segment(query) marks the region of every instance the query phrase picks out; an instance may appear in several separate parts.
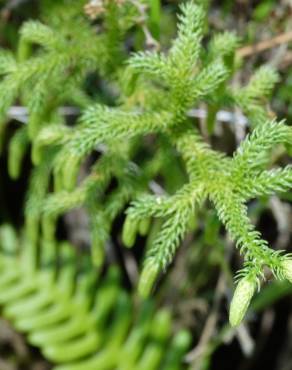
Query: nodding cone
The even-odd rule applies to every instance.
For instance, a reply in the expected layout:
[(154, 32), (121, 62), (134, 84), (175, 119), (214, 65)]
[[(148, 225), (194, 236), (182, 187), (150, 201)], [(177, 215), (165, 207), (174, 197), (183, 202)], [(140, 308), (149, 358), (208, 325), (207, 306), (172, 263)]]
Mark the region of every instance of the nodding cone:
[(148, 262), (144, 267), (140, 277), (138, 288), (138, 292), (141, 297), (143, 298), (147, 298), (150, 294), (153, 287), (155, 281), (159, 273), (159, 264), (158, 264), (154, 262)]
[(149, 230), (151, 223), (151, 218), (147, 217), (149, 218), (145, 218), (139, 222), (139, 234), (142, 236), (146, 236)]
[(139, 227), (139, 221), (128, 215), (125, 220), (124, 222), (122, 234), (122, 238), (123, 244), (128, 248), (132, 248), (135, 243), (136, 238), (138, 229)]
[(254, 281), (248, 277), (244, 277), (238, 284), (235, 290), (231, 303), (230, 308), (229, 319), (231, 326), (235, 327), (239, 325), (244, 317), (254, 293), (256, 285)]
[(282, 265), (281, 263), (283, 270), (283, 274), (286, 279), (292, 283), (292, 259), (285, 259), (287, 260), (283, 260)]

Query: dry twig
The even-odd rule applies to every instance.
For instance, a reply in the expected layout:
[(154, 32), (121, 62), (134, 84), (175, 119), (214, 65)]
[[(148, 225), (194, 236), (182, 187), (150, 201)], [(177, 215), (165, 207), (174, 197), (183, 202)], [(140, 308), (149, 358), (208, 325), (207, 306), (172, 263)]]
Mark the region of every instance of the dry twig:
[(292, 41), (292, 31), (290, 31), (277, 35), (277, 36), (267, 40), (265, 40), (253, 45), (249, 45), (242, 48), (238, 50), (238, 56), (243, 57), (247, 57), (254, 54), (270, 49), (283, 44), (288, 43)]

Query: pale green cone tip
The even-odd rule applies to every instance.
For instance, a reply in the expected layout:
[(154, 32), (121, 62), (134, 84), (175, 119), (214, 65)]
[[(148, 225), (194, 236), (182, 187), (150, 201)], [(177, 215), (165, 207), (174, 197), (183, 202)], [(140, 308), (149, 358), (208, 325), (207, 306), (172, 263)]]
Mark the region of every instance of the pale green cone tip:
[(128, 248), (132, 248), (135, 243), (137, 233), (139, 224), (138, 225), (138, 221), (129, 216), (127, 216), (123, 226), (122, 235), (122, 241), (124, 245)]
[(37, 143), (33, 143), (32, 148), (31, 155), (31, 159), (34, 165), (38, 165), (41, 162), (42, 158), (42, 152), (38, 144)]
[(283, 270), (283, 274), (286, 279), (290, 282), (292, 283), (292, 259), (285, 259), (287, 260), (283, 260), (282, 265), (281, 263)]
[(96, 240), (92, 242), (92, 255), (93, 263), (95, 267), (100, 268), (102, 267), (105, 259), (105, 252), (103, 243), (98, 240)]
[(146, 236), (149, 230), (151, 222), (151, 218), (149, 217), (147, 218), (145, 218), (139, 222), (139, 234), (142, 236)]
[(254, 294), (256, 286), (255, 282), (248, 278), (243, 278), (238, 284), (235, 290), (231, 303), (230, 307), (229, 320), (231, 326), (235, 327), (239, 325), (243, 319), (249, 306), (251, 300)]
[(140, 281), (139, 279), (138, 291), (139, 295), (143, 298), (147, 298), (150, 294), (156, 279), (159, 273), (159, 265), (155, 263), (152, 262), (145, 265), (141, 274)]

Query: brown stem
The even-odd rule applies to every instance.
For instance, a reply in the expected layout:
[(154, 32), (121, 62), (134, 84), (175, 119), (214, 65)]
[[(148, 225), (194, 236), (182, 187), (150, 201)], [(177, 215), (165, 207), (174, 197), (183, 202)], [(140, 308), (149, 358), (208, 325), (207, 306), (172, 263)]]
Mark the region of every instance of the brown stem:
[(238, 50), (237, 54), (241, 57), (247, 57), (254, 54), (270, 49), (285, 43), (289, 43), (292, 39), (292, 31), (290, 31), (277, 35), (277, 36), (267, 40), (265, 40), (253, 45), (249, 45), (242, 48)]

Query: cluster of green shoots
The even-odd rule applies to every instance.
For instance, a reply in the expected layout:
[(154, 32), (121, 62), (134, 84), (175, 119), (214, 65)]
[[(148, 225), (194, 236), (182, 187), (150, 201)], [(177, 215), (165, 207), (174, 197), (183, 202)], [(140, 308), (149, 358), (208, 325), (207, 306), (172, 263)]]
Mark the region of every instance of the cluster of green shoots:
[[(134, 45), (129, 45), (129, 32), (141, 32), (139, 20), (141, 8), (135, 1), (104, 1), (92, 25), (82, 9), (86, 2), (77, 0), (74, 4), (61, 1), (52, 5), (42, 21), (28, 21), (21, 27), (18, 56), (2, 50), (0, 54), (0, 71), (2, 76), (0, 96), (1, 132), (5, 126), (7, 109), (18, 99), (28, 109), (28, 123), (19, 128), (10, 143), (9, 170), (12, 178), (17, 179), (21, 172), (21, 162), (27, 150), (31, 146), (33, 169), (25, 209), (27, 238), (38, 248), (40, 238), (54, 242), (57, 221), (60, 216), (73, 209), (83, 207), (87, 212), (90, 221), (92, 257), (97, 268), (104, 263), (106, 245), (110, 238), (113, 221), (126, 210), (122, 239), (126, 247), (134, 246), (137, 234), (146, 235), (151, 228), (153, 219), (158, 218), (164, 221), (147, 249), (138, 289), (142, 296), (149, 296), (159, 275), (167, 269), (185, 236), (191, 229), (196, 212), (203, 207), (212, 206), (242, 255), (244, 267), (237, 273), (238, 284), (231, 304), (230, 323), (235, 326), (241, 322), (253, 295), (264, 279), (264, 271), (267, 267), (276, 278), (292, 280), (292, 258), (281, 251), (273, 250), (254, 227), (248, 215), (248, 203), (251, 199), (288, 191), (292, 185), (292, 167), (271, 168), (271, 153), (279, 144), (288, 147), (292, 144), (292, 129), (284, 123), (271, 118), (267, 107), (269, 96), (279, 76), (270, 66), (263, 66), (256, 70), (248, 83), (241, 87), (234, 87), (230, 82), (242, 62), (235, 56), (240, 39), (232, 32), (216, 33), (206, 44), (207, 20), (207, 6), (189, 0), (180, 7), (177, 36), (165, 50), (154, 49), (142, 51)], [(206, 107), (207, 115), (205, 131), (211, 136), (215, 128), (217, 112), (221, 109), (240, 109), (249, 120), (250, 132), (230, 156), (213, 148), (189, 111), (202, 105)], [(68, 124), (60, 108), (69, 104), (81, 111), (77, 122)], [(86, 84), (87, 78), (98, 75), (99, 94), (89, 94)], [(155, 186), (157, 178), (162, 186)], [(181, 174), (179, 182), (174, 178)], [(141, 0), (140, 5), (148, 5)]]

